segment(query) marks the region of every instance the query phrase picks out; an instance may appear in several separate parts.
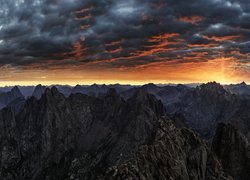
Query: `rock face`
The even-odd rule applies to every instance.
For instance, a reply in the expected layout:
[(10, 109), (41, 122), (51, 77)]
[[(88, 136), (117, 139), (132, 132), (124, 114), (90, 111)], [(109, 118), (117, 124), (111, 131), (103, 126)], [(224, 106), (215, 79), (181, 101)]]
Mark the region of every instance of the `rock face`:
[(46, 89), (45, 92), (39, 100), (33, 97), (27, 100), (21, 110), (17, 113), (10, 107), (3, 109), (0, 113), (0, 126), (1, 130), (0, 135), (1, 140), (0, 145), (0, 179), (65, 179), (81, 177), (85, 177), (85, 179), (96, 179), (96, 175), (102, 173), (105, 167), (112, 166), (125, 160), (137, 147), (150, 141), (156, 130), (159, 125), (158, 119), (165, 114), (164, 106), (155, 98), (145, 92), (139, 92), (125, 102), (114, 90), (109, 90), (107, 94), (102, 98), (97, 98), (81, 94), (75, 94), (66, 99), (54, 86), (52, 89)]
[(79, 85), (77, 85), (73, 88), (71, 93), (73, 94), (80, 93), (86, 94), (86, 87), (84, 86), (82, 86), (78, 84)]
[[(235, 125), (250, 139), (250, 124), (249, 122), (250, 114), (248, 109), (250, 108), (250, 101), (239, 96), (234, 94), (232, 94), (224, 89), (223, 86), (215, 82), (210, 82), (212, 83), (203, 84), (195, 88), (190, 88), (186, 86), (181, 85), (173, 86), (167, 86), (161, 87), (151, 84), (146, 85), (136, 89), (146, 89), (157, 97), (156, 98), (161, 100), (166, 108), (167, 113), (170, 114), (176, 125), (181, 127), (185, 126), (195, 130), (197, 132), (204, 137), (208, 139), (212, 138), (215, 132), (218, 123), (222, 122), (227, 123), (229, 122)], [(127, 95), (133, 91), (134, 89), (132, 89), (127, 92)]]
[[(55, 87), (45, 89), (40, 99), (32, 97), (16, 108), (15, 101), (0, 111), (0, 179), (6, 180), (13, 179), (27, 180), (31, 179), (38, 180), (45, 180), (70, 179), (75, 180), (84, 179), (88, 180), (101, 179), (172, 179), (194, 179), (201, 180), (232, 179), (225, 174), (221, 165), (214, 154), (210, 151), (205, 142), (193, 132), (185, 128), (181, 129), (176, 128), (171, 120), (166, 119), (167, 115), (163, 104), (154, 96), (148, 93), (147, 88), (139, 88), (132, 96), (125, 100), (113, 89), (108, 89), (107, 92), (98, 97), (77, 93), (66, 97)], [(213, 151), (217, 154), (228, 173), (231, 167), (225, 166), (223, 161), (228, 154), (220, 153), (217, 147), (219, 143), (223, 144), (225, 140), (219, 141), (224, 135), (218, 135), (213, 144)], [(245, 143), (236, 143), (242, 140), (234, 133), (230, 136), (223, 132), (226, 138), (235, 139), (235, 153), (241, 153), (245, 147)], [(177, 123), (178, 127), (185, 127), (184, 117), (180, 114), (176, 114)], [(231, 166), (233, 167), (241, 166), (236, 174), (246, 172), (247, 164)], [(13, 94), (19, 96), (17, 89), (13, 89)], [(224, 147), (231, 147), (226, 140)], [(238, 160), (233, 160), (231, 164), (237, 164)]]
[(79, 93), (81, 93), (89, 95), (96, 97), (97, 97), (106, 93), (107, 93), (108, 89), (109, 89), (108, 86), (104, 85), (100, 85), (94, 84), (90, 86), (86, 86), (76, 85), (72, 90), (72, 94)]
[(220, 123), (217, 128), (215, 137), (214, 138), (212, 144), (212, 151), (216, 154), (222, 165), (225, 171), (232, 175), (235, 179), (244, 180), (250, 179), (250, 148), (249, 144), (247, 140), (236, 128), (229, 124), (225, 125), (227, 124)]
[(40, 85), (42, 84), (40, 84), (36, 86), (33, 92), (32, 96), (37, 97), (35, 98), (40, 99), (46, 88), (47, 87)]
[(24, 97), (21, 92), (17, 86), (13, 87), (9, 92), (4, 92), (0, 94), (0, 109), (6, 106), (12, 102), (18, 99), (21, 100), (25, 99), (24, 98)]
[(250, 88), (245, 82), (241, 82), (243, 83), (232, 85), (228, 85), (224, 86), (226, 90), (232, 93), (243, 96), (244, 97), (249, 99), (250, 97)]
[(141, 146), (138, 151), (134, 154), (130, 160), (120, 165), (109, 168), (100, 179), (143, 179), (147, 180), (160, 179), (168, 179), (191, 180), (195, 179), (199, 180), (212, 179), (216, 180), (221, 179), (233, 179), (222, 172), (222, 169), (219, 163), (203, 141), (194, 133), (187, 129), (178, 129), (172, 124), (170, 120), (162, 119), (160, 121), (160, 126), (156, 133), (154, 140), (151, 144)]
[(153, 94), (156, 98), (161, 100), (164, 105), (169, 113), (172, 113), (172, 107), (173, 107), (172, 105), (179, 102), (184, 95), (188, 92), (193, 91), (191, 90), (193, 89), (183, 85), (171, 86), (157, 86), (154, 84), (146, 84), (146, 85), (139, 87), (135, 87), (121, 93), (121, 94), (124, 98), (128, 98), (132, 96), (138, 89), (146, 90), (147, 91), (151, 94)]
[(204, 137), (211, 138), (219, 122), (226, 122), (236, 113), (237, 109), (241, 102), (237, 97), (229, 93), (219, 84), (212, 82), (213, 83), (204, 84), (194, 89), (193, 91), (189, 92), (182, 97), (180, 101), (176, 106), (176, 112), (181, 113), (185, 117), (187, 125), (191, 128), (195, 129), (198, 132)]
[(31, 96), (32, 96), (34, 90), (34, 86), (18, 86), (21, 92), (25, 98), (27, 98)]
[(236, 105), (235, 110), (235, 111), (234, 115), (230, 118), (228, 122), (238, 129), (239, 129), (241, 133), (243, 133), (247, 138), (249, 142), (250, 140), (250, 120), (249, 122), (250, 116), (250, 110), (249, 112), (250, 106), (250, 100), (246, 99), (242, 99), (240, 104)]
[(65, 95), (63, 96), (69, 97), (72, 92), (72, 87), (67, 85), (56, 85), (58, 86), (54, 86), (63, 94)]

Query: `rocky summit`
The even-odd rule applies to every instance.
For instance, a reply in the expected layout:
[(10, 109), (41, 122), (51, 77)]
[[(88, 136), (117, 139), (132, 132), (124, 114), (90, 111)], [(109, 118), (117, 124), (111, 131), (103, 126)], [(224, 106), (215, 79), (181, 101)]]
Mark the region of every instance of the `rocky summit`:
[(40, 84), (36, 86), (33, 92), (32, 96), (37, 97), (35, 98), (40, 99), (46, 88), (47, 87), (40, 85), (42, 84)]

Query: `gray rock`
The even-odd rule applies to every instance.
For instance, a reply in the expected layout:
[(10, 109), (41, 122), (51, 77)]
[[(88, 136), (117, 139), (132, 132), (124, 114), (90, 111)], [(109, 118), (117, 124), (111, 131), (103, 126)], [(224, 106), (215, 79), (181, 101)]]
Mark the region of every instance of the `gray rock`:
[(231, 180), (232, 178), (224, 173), (220, 164), (203, 141), (193, 132), (187, 129), (178, 129), (172, 124), (170, 120), (161, 119), (159, 129), (157, 130), (155, 138), (152, 144), (145, 145), (141, 146), (137, 152), (131, 157), (131, 159), (122, 164), (109, 168), (100, 179), (146, 179), (144, 180), (165, 179), (193, 180), (218, 179)]
[(250, 171), (249, 173), (250, 165), (250, 159), (249, 148), (250, 150), (249, 144), (246, 137), (242, 134), (233, 126), (229, 124), (225, 125), (227, 124), (220, 123), (217, 128), (216, 133), (213, 139), (212, 146), (212, 150), (217, 156), (220, 161), (225, 171), (234, 177), (235, 179), (244, 180), (250, 179)]

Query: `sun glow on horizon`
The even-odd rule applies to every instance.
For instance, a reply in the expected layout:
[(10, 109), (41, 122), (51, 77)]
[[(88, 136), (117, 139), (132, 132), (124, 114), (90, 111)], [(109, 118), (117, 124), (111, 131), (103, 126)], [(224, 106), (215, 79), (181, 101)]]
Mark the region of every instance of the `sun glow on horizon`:
[[(237, 65), (234, 59), (222, 57), (213, 60), (197, 62), (192, 61), (188, 61), (184, 63), (179, 63), (175, 61), (170, 61), (165, 63), (159, 62), (155, 62), (145, 65), (139, 65), (134, 67), (128, 68), (95, 69), (93, 66), (85, 66), (83, 67), (79, 66), (68, 69), (60, 69), (60, 68), (44, 70), (23, 69), (23, 70), (7, 67), (1, 70), (0, 75), (0, 86), (12, 86), (17, 85), (28, 86), (40, 84), (47, 85), (58, 85), (56, 84), (74, 86), (78, 84), (86, 85), (97, 84), (122, 84), (141, 85), (150, 83), (161, 84), (179, 84), (202, 83), (212, 82), (215, 81), (222, 84), (235, 84), (243, 81), (250, 82), (249, 78), (237, 70)], [(10, 75), (6, 76), (8, 71)]]
[[(151, 83), (158, 84), (166, 85), (171, 84), (201, 84), (210, 82), (214, 82), (214, 81), (223, 85), (233, 84), (237, 84), (243, 82), (241, 81), (218, 81), (214, 80), (208, 81), (161, 81), (157, 80), (153, 81), (115, 81), (117, 80), (101, 81), (102, 80), (98, 81), (91, 80), (89, 81), (79, 81), (75, 82), (71, 81), (27, 81), (0, 81), (0, 87), (15, 86), (35, 86), (39, 84), (47, 86), (60, 85), (65, 85), (73, 87), (77, 85), (91, 85), (95, 84), (102, 85), (104, 84), (109, 85), (117, 84), (124, 85), (134, 85), (134, 86), (138, 85), (138, 86), (147, 84)], [(249, 81), (245, 81), (245, 83), (250, 84), (250, 82)]]

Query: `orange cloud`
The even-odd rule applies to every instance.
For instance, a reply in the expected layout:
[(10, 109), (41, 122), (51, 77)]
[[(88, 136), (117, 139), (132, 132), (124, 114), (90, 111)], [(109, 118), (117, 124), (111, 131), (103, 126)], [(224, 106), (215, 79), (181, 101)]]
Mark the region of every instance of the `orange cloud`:
[(72, 51), (73, 56), (77, 59), (80, 59), (82, 54), (82, 46), (80, 42), (76, 42), (73, 47), (73, 53)]
[(85, 57), (84, 55), (88, 53), (86, 53), (88, 49), (87, 47), (83, 47), (83, 42), (84, 44), (85, 39), (84, 37), (80, 37), (80, 40), (74, 43), (72, 47), (72, 50), (70, 52), (66, 52), (58, 53), (54, 54), (55, 57), (59, 57), (65, 60), (71, 59), (72, 60), (80, 60), (84, 58)]
[(182, 22), (189, 23), (195, 25), (196, 25), (204, 19), (202, 16), (182, 16), (184, 17), (180, 17), (178, 20)]
[(208, 44), (188, 44), (188, 47), (191, 48), (199, 47), (204, 48), (204, 49), (214, 47), (219, 45), (215, 43), (210, 43)]
[(111, 50), (105, 50), (109, 53), (112, 54), (121, 53), (123, 51), (122, 47), (119, 47), (119, 48)]
[(172, 38), (176, 38), (180, 35), (176, 33), (171, 33), (169, 34), (162, 34), (155, 36), (153, 36), (147, 40), (147, 43), (149, 43), (149, 45), (145, 45), (143, 46), (143, 50), (139, 50), (136, 52), (135, 52), (131, 54), (137, 57), (141, 57), (155, 54), (160, 53), (166, 52), (169, 51), (176, 50), (176, 48), (167, 47), (171, 45), (175, 45), (179, 44), (179, 42), (173, 41)]
[(221, 37), (217, 36), (202, 36), (207, 39), (216, 41), (220, 42), (234, 40), (241, 38), (241, 35), (233, 35), (229, 36), (225, 36)]
[(91, 11), (94, 7), (92, 6), (88, 8), (83, 8), (75, 12), (77, 14), (87, 13)]
[(110, 43), (105, 44), (106, 47), (109, 47), (121, 45), (124, 41), (124, 39), (122, 39), (122, 40), (110, 42)]
[(166, 34), (162, 34), (155, 36), (151, 37), (148, 41), (149, 42), (154, 42), (165, 41), (171, 38), (180, 36), (180, 34), (176, 33), (164, 33)]
[(91, 19), (92, 17), (92, 15), (91, 14), (87, 14), (87, 15), (79, 17), (76, 16), (76, 18), (75, 16), (76, 20), (82, 21)]

